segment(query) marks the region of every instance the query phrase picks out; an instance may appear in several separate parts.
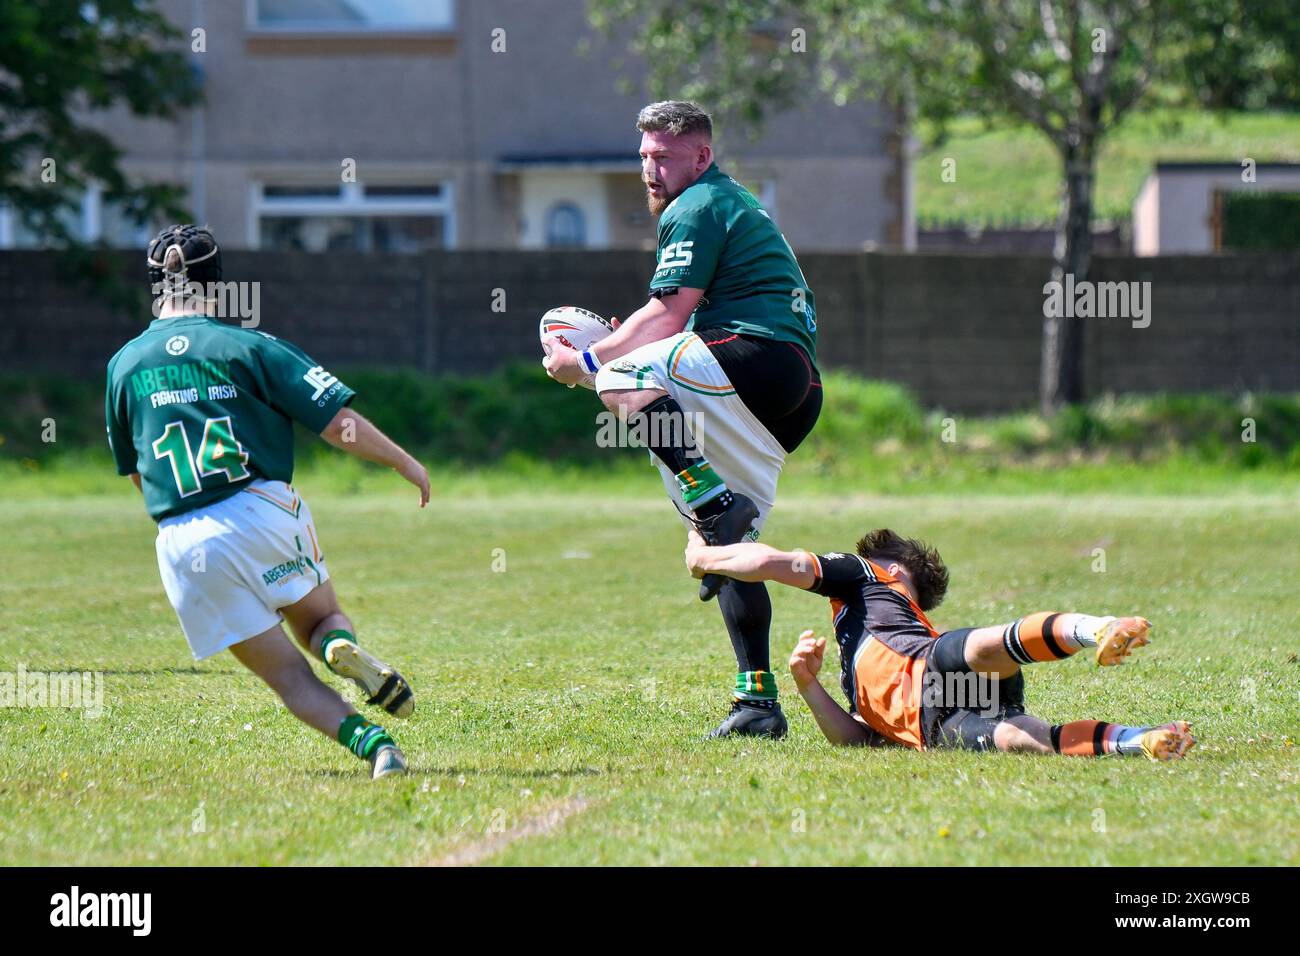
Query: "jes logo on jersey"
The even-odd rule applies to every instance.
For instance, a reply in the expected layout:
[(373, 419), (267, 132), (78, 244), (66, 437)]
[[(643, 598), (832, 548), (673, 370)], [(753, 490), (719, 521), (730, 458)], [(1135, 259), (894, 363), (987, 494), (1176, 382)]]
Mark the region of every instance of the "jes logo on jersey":
[(324, 370), (322, 366), (316, 366), (303, 375), (303, 379), (315, 389), (311, 397), (313, 401), (318, 401), (326, 391), (338, 382), (338, 378), (332, 374)]
[(690, 251), (694, 244), (694, 241), (680, 241), (665, 245), (659, 263), (659, 269), (691, 266), (693, 259), (693, 252)]

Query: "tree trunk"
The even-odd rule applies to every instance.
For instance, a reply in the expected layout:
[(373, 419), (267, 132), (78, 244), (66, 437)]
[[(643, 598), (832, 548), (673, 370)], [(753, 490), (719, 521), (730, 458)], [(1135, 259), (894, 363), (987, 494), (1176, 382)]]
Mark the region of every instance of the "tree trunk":
[[(1064, 285), (1069, 274), (1076, 284), (1087, 279), (1092, 253), (1091, 231), (1095, 140), (1083, 137), (1079, 142), (1066, 144), (1062, 151), (1065, 175), (1065, 187), (1057, 227), (1051, 280)], [(1051, 416), (1064, 405), (1081, 402), (1084, 397), (1083, 366), (1083, 320), (1073, 315), (1072, 303), (1065, 303), (1067, 315), (1044, 315), (1040, 392), (1040, 406), (1044, 415)]]

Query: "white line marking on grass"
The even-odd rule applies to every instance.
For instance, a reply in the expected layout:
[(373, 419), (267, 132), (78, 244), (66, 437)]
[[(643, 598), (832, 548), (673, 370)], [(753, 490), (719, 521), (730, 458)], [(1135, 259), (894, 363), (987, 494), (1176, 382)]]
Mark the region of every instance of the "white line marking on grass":
[(459, 847), (432, 861), (427, 865), (442, 867), (460, 867), (477, 865), (517, 841), (546, 835), (559, 829), (568, 819), (584, 812), (595, 803), (586, 797), (578, 796), (561, 802), (545, 810), (523, 818), (519, 824), (504, 832)]

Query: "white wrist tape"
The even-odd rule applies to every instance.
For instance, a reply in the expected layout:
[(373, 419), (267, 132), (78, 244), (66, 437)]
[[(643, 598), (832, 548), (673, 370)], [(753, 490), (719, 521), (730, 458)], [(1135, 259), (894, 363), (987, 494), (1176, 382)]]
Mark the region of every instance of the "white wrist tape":
[(600, 369), (601, 364), (589, 347), (578, 354), (578, 361), (583, 370), (589, 374), (594, 374)]

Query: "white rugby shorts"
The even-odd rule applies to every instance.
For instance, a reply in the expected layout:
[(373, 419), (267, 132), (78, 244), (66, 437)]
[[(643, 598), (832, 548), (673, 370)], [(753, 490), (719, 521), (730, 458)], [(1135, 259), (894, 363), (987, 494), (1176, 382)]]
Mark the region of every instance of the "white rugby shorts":
[(275, 627), (281, 619), (278, 609), (300, 600), (329, 578), (309, 508), (292, 487), (282, 482), (256, 479), (235, 495), (201, 508), (160, 521), (156, 549), (161, 579), (195, 659), (205, 658)]
[[(760, 514), (753, 525), (757, 533), (774, 504), (779, 476), (785, 460), (785, 450), (740, 399), (727, 376), (705, 343), (694, 332), (683, 332), (640, 347), (600, 368), (595, 377), (596, 391), (658, 389), (669, 393), (686, 413), (700, 451), (730, 490), (748, 495), (757, 505)], [(675, 475), (652, 454), (651, 459), (659, 468), (664, 485), (688, 529), (691, 525)]]

